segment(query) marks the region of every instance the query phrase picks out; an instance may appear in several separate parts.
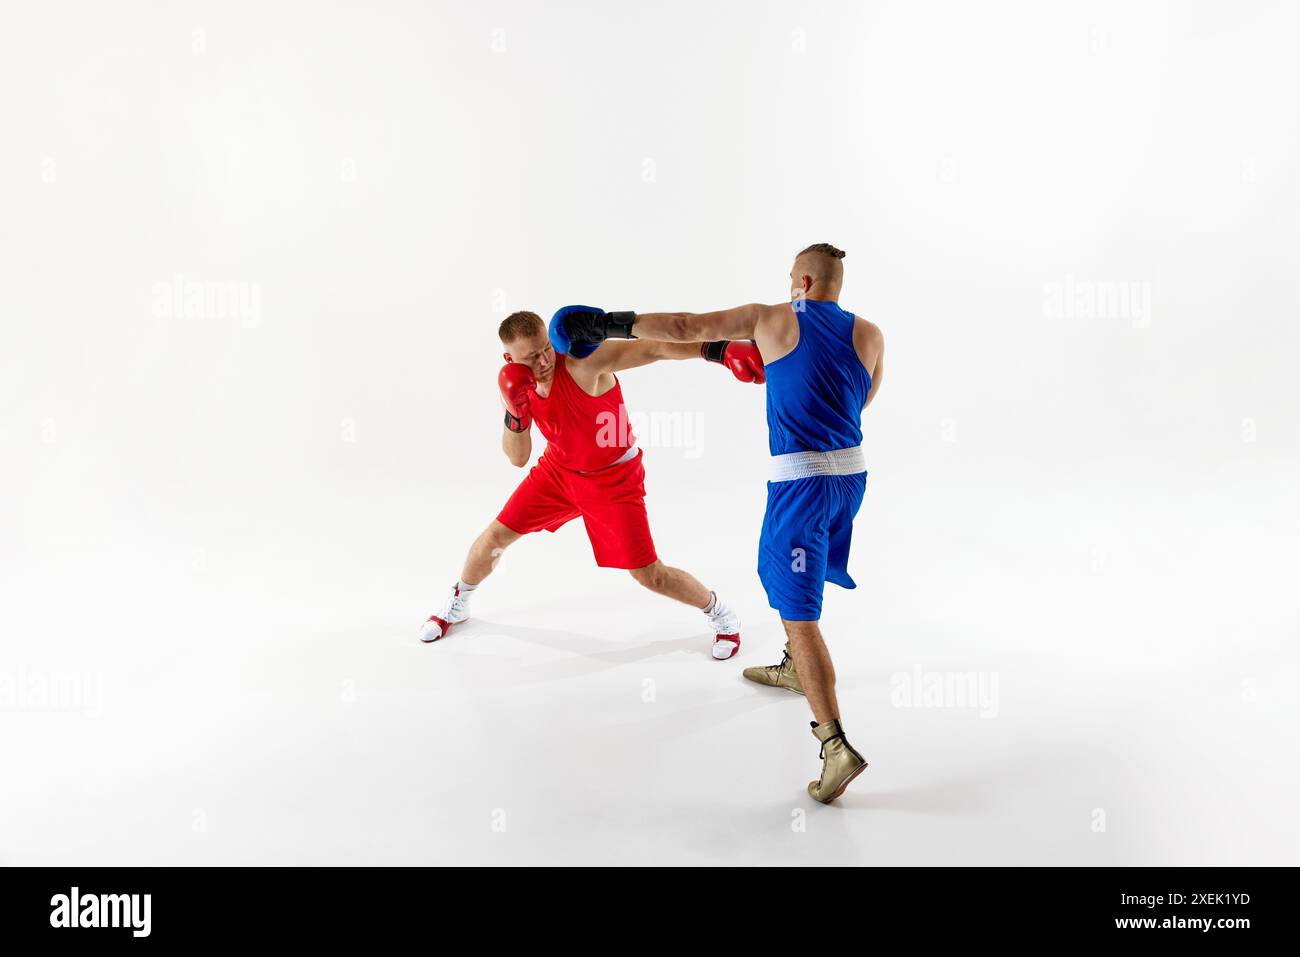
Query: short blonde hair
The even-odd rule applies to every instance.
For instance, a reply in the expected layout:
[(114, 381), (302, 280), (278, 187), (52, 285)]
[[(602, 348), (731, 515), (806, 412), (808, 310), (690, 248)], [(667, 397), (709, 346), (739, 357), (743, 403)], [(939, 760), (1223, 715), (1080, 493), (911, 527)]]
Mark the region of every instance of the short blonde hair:
[(545, 332), (545, 326), (538, 314), (530, 311), (518, 311), (509, 315), (501, 323), (498, 330), (498, 334), (502, 343), (509, 343), (539, 333)]

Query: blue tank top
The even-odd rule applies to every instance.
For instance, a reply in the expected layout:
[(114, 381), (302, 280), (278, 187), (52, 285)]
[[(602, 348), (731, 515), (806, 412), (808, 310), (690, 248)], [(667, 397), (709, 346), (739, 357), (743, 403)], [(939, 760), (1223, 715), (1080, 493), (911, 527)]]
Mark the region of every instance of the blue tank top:
[(871, 386), (871, 378), (857, 354), (853, 342), (854, 317), (834, 302), (804, 300), (793, 303), (799, 327), (799, 341), (793, 351), (766, 366), (766, 395), (770, 450), (773, 455), (802, 451), (825, 451), (861, 445), (861, 414)]

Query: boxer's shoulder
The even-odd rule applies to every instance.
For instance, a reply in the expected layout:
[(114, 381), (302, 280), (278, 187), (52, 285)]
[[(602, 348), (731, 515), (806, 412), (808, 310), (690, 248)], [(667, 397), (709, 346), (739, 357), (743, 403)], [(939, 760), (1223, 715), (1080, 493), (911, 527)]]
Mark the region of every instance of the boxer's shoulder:
[(853, 335), (855, 349), (864, 366), (869, 370), (875, 367), (876, 362), (883, 350), (883, 334), (880, 328), (874, 323), (859, 315), (855, 317)]
[(599, 349), (589, 357), (579, 359), (571, 355), (565, 358), (565, 373), (581, 393), (593, 398), (599, 398), (614, 388), (617, 384), (616, 378), (607, 368), (606, 364), (596, 357), (601, 350)]
[(883, 333), (879, 326), (860, 315), (855, 315), (854, 320), (854, 341), (860, 348), (864, 346), (877, 349), (883, 346)]
[(755, 338), (765, 363), (772, 363), (793, 351), (798, 344), (800, 335), (797, 316), (792, 305), (788, 302), (772, 305), (760, 305), (756, 307), (759, 311), (755, 327)]

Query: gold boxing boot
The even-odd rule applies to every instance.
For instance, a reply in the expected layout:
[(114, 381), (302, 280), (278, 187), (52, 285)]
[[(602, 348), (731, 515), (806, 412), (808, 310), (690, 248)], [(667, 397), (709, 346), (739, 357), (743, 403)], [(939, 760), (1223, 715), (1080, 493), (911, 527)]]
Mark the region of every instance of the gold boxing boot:
[(782, 687), (802, 695), (804, 693), (797, 674), (794, 661), (790, 654), (789, 644), (787, 641), (781, 663), (776, 665), (747, 667), (743, 671), (743, 677), (754, 682), (771, 687)]
[(811, 722), (812, 732), (822, 745), (819, 755), (824, 761), (820, 779), (809, 783), (807, 790), (811, 797), (822, 803), (830, 803), (842, 794), (850, 782), (868, 766), (862, 756), (850, 746), (845, 737), (839, 719), (821, 724)]

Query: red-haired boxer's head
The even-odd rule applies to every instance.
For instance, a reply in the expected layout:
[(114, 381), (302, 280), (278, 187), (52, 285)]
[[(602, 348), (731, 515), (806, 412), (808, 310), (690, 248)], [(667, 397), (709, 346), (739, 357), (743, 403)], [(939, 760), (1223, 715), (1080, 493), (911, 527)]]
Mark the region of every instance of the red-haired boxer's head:
[(507, 362), (519, 363), (529, 367), (537, 381), (541, 383), (549, 381), (554, 373), (556, 361), (555, 353), (548, 337), (546, 326), (537, 314), (529, 311), (520, 311), (510, 314), (500, 325), (498, 333), (505, 350), (504, 357)]

